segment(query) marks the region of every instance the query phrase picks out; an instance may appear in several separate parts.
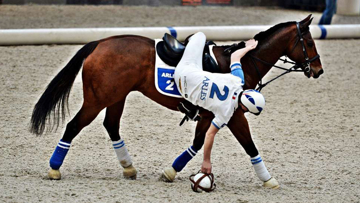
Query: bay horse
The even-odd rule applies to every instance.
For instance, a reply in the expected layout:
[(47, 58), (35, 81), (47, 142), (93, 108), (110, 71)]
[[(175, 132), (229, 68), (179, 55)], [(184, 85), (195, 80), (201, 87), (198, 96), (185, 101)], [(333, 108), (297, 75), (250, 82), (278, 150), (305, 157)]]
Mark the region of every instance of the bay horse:
[[(74, 138), (82, 129), (93, 121), (100, 111), (106, 108), (106, 114), (103, 124), (113, 142), (113, 145), (120, 163), (124, 169), (123, 173), (125, 178), (136, 178), (136, 172), (124, 143), (119, 134), (120, 122), (126, 97), (131, 91), (138, 91), (159, 104), (173, 110), (178, 110), (176, 106), (185, 99), (166, 96), (159, 93), (154, 86), (155, 52), (155, 41), (145, 37), (129, 35), (115, 36), (91, 42), (83, 46), (60, 72), (52, 80), (36, 104), (31, 119), (31, 132), (41, 136), (45, 129), (50, 130), (59, 125), (60, 117), (64, 118), (68, 104), (68, 98), (73, 83), (82, 66), (83, 68), (82, 76), (83, 80), (83, 96), (84, 100), (81, 108), (72, 120), (67, 124), (66, 129), (50, 160), (49, 179), (61, 179), (61, 174), (59, 170)], [(286, 56), (297, 64), (308, 78), (318, 78), (323, 72), (322, 65), (309, 29), (312, 19), (311, 15), (299, 22), (287, 22), (276, 25), (266, 31), (261, 32), (254, 37), (259, 42), (257, 48), (246, 55), (241, 60), (246, 82), (244, 89), (253, 89), (261, 82), (261, 78), (268, 72), (281, 56)], [(228, 124), (229, 129), (250, 157), (256, 157), (259, 153), (253, 142), (248, 123), (243, 111), (237, 109)], [(195, 151), (200, 150), (204, 144), (205, 134), (210, 125), (214, 114), (205, 110), (200, 113), (201, 119), (197, 124), (192, 146)], [(213, 51), (222, 73), (230, 73), (230, 56), (223, 51), (231, 46), (214, 46)], [(165, 176), (169, 181), (174, 180), (177, 171), (169, 171), (169, 167), (163, 171)], [(265, 187), (277, 188), (278, 182), (268, 185), (264, 184)]]

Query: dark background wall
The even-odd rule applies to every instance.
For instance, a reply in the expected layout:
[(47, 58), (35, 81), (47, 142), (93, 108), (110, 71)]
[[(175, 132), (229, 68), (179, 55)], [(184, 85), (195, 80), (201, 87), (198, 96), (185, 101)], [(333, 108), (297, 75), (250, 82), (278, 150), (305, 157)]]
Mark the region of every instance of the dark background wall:
[(66, 4), (66, 0), (2, 0), (2, 3), (5, 4), (27, 4), (31, 3), (36, 4)]
[(131, 5), (129, 6), (137, 5), (160, 6), (169, 6), (192, 5), (213, 5), (236, 6), (281, 6), (287, 8), (309, 10), (316, 10), (320, 11), (324, 9), (325, 5), (325, 0), (0, 0), (0, 4), (27, 4), (31, 3), (36, 4), (77, 4), (106, 5), (110, 4), (121, 5)]
[[(112, 4), (133, 5), (140, 5), (161, 6), (159, 5), (177, 6), (181, 5), (185, 2), (193, 2), (195, 6), (196, 5), (202, 4), (203, 5), (227, 5), (219, 1), (221, 3), (215, 4), (217, 3), (208, 3), (209, 1), (203, 0), (190, 0), (186, 1), (178, 0), (66, 0), (68, 4), (84, 4), (88, 3), (97, 4)], [(230, 5), (241, 6), (262, 6), (260, 5), (267, 6), (274, 6), (278, 5), (278, 0), (232, 0), (226, 1), (226, 0), (223, 2), (230, 2)], [(210, 1), (211, 2), (217, 2), (215, 1)]]

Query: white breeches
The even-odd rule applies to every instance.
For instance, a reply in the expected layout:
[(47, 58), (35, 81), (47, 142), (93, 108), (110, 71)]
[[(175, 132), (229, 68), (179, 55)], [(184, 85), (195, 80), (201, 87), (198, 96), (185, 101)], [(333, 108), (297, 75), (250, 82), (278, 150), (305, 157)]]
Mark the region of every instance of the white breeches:
[[(191, 37), (186, 47), (183, 55), (175, 70), (174, 76), (175, 82), (178, 88), (183, 96), (182, 88), (178, 86), (180, 86), (184, 87), (184, 83), (180, 85), (181, 82), (185, 82), (180, 80), (181, 77), (188, 76), (195, 70), (196, 71), (202, 70), (202, 59), (206, 38), (205, 34), (201, 32), (198, 32)], [(187, 84), (191, 87), (192, 84)], [(187, 86), (186, 83), (185, 86)]]

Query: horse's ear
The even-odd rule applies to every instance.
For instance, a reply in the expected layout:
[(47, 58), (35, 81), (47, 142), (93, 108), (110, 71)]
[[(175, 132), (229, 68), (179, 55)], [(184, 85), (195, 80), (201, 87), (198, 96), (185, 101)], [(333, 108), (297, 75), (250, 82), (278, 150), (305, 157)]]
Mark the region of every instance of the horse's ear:
[(302, 23), (300, 21), (300, 29), (302, 30), (308, 28), (311, 23), (313, 19), (314, 18), (310, 18), (309, 20)]
[(299, 22), (301, 24), (303, 24), (308, 21), (312, 19), (310, 19), (312, 15), (313, 14), (309, 14), (306, 18)]

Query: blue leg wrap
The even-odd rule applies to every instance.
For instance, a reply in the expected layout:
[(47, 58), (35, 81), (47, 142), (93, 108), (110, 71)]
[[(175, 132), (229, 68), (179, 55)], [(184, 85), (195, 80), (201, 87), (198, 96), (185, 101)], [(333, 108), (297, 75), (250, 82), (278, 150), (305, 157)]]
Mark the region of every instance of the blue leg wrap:
[(66, 155), (69, 150), (71, 144), (60, 140), (51, 158), (50, 159), (50, 167), (55, 170), (58, 170), (61, 166), (64, 160)]
[(194, 149), (193, 146), (191, 146), (181, 154), (181, 155), (176, 158), (172, 165), (172, 167), (176, 170), (174, 171), (180, 172), (193, 157), (197, 154), (197, 150)]

